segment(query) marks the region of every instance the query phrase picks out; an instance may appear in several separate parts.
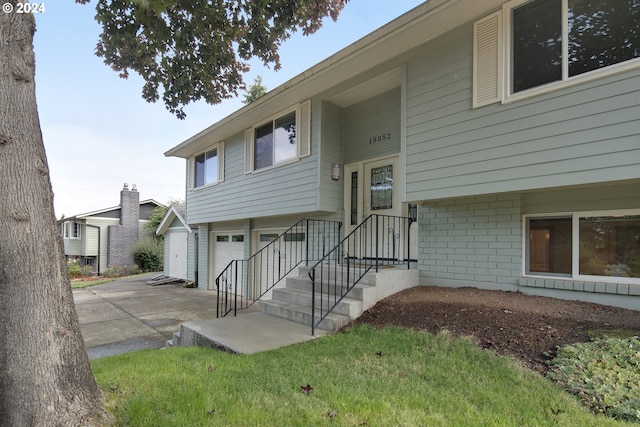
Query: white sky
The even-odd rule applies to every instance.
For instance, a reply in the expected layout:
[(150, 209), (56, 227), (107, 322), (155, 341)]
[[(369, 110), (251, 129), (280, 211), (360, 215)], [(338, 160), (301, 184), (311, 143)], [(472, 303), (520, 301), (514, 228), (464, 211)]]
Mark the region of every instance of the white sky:
[[(241, 107), (243, 96), (212, 107), (203, 102), (186, 107), (186, 120), (179, 120), (167, 111), (162, 103), (150, 104), (141, 98), (142, 80), (135, 74), (127, 80), (122, 79), (93, 54), (101, 27), (94, 20), (95, 2), (82, 6), (70, 0), (45, 0), (46, 12), (36, 15), (37, 31), (35, 37), (37, 99), (42, 131), (48, 159), (53, 190), (56, 217), (75, 215), (118, 205), (123, 183), (136, 184), (142, 200), (153, 199), (163, 204), (172, 199), (185, 199), (185, 160), (176, 158), (165, 158), (163, 153)], [(336, 23), (327, 18), (324, 26), (314, 35), (305, 37), (298, 33), (285, 43), (280, 50), (282, 69), (277, 72), (264, 68), (256, 61), (244, 80), (249, 86), (257, 75), (261, 75), (265, 86), (271, 90), (343, 48), (423, 2), (423, 0), (350, 0)]]

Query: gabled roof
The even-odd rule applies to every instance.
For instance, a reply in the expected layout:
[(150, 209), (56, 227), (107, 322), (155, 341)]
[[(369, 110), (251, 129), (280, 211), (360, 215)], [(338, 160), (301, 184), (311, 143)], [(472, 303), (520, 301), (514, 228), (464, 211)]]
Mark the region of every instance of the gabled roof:
[(181, 222), (181, 227), (190, 232), (192, 231), (186, 222), (186, 208), (184, 204), (174, 204), (170, 206), (162, 220), (158, 226), (155, 232), (156, 235), (164, 235), (176, 218)]
[[(120, 205), (112, 207), (94, 211), (69, 217), (65, 217), (64, 220), (77, 219), (83, 219), (89, 217), (94, 216), (121, 209)], [(139, 202), (140, 205), (149, 204), (153, 204), (157, 206), (162, 206), (162, 204), (152, 199), (147, 199)]]
[(471, 20), (488, 11), (496, 10), (505, 0), (429, 0), (343, 49), (269, 92), (253, 103), (248, 104), (221, 120), (166, 152), (165, 156), (188, 158), (216, 143), (247, 129), (256, 123), (278, 112), (287, 107), (306, 100), (323, 91), (355, 77), (408, 51), (442, 34), (458, 25)]

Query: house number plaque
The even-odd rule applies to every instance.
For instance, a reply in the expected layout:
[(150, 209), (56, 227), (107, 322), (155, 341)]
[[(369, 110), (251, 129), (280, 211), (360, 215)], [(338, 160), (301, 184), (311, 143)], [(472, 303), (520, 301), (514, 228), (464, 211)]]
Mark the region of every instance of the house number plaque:
[(391, 134), (389, 131), (388, 133), (384, 133), (370, 138), (369, 140), (369, 144), (379, 143), (382, 142), (387, 141), (391, 139)]

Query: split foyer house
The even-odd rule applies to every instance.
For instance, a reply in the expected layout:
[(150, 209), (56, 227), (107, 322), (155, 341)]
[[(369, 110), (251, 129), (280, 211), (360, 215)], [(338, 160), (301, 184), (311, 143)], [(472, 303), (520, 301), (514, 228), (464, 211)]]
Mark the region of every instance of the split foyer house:
[(92, 267), (93, 271), (101, 273), (108, 267), (121, 266), (130, 266), (134, 264), (130, 250), (133, 245), (141, 238), (153, 236), (152, 230), (148, 229), (147, 224), (153, 210), (161, 204), (151, 199), (140, 201), (139, 193), (134, 184), (130, 190), (128, 185), (124, 183), (124, 187), (120, 194), (120, 205), (66, 218), (59, 221), (60, 229), (63, 237), (64, 251), (67, 260), (78, 260), (82, 266), (88, 265)]
[[(369, 225), (368, 233), (389, 234), (386, 244), (369, 237), (335, 255), (341, 261), (370, 258), (383, 245), (393, 245), (393, 258), (406, 260), (419, 274), (419, 284), (501, 289), (640, 309), (640, 31), (640, 3), (630, 0), (591, 2), (579, 0), (429, 0), (164, 153), (187, 160), (186, 222), (198, 232), (189, 247), (187, 275), (201, 288), (216, 289), (216, 280), (233, 259), (246, 260), (295, 224), (302, 224), (285, 241), (310, 241), (314, 247), (335, 245), (372, 215), (410, 219), (401, 226)], [(304, 220), (325, 221), (338, 227), (313, 229)], [(275, 247), (270, 253), (278, 266), (285, 250)], [(265, 259), (251, 269), (268, 268)], [(235, 275), (253, 274), (246, 267)]]

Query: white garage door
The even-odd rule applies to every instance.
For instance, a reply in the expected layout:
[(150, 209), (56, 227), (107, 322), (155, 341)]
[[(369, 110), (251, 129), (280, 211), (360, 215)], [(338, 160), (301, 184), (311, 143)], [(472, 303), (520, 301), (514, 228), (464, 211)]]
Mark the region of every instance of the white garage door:
[[(227, 232), (225, 233), (212, 233), (211, 238), (211, 254), (212, 276), (210, 279), (210, 289), (216, 289), (215, 283), (215, 279), (219, 276), (232, 260), (244, 260), (244, 236), (239, 232)], [(242, 290), (238, 293), (243, 294)], [(240, 278), (240, 273), (237, 277)]]
[[(262, 283), (258, 286), (253, 284), (263, 292), (268, 287), (272, 285), (280, 277), (280, 273), (286, 272), (295, 262), (296, 257), (291, 258), (290, 252), (295, 253), (300, 251), (299, 247), (303, 245), (306, 237), (304, 233), (293, 233), (281, 238), (271, 247), (262, 252), (262, 256), (256, 259), (256, 268), (260, 270)], [(262, 250), (275, 240), (284, 230), (269, 230), (267, 231), (256, 231), (257, 235), (257, 249)], [(272, 295), (271, 289), (263, 295), (262, 299), (270, 299)], [(277, 287), (285, 287), (286, 281), (282, 280), (274, 286)], [(286, 276), (297, 276), (297, 267)]]
[(187, 279), (187, 231), (168, 231), (169, 243), (169, 262), (167, 275), (174, 278)]

